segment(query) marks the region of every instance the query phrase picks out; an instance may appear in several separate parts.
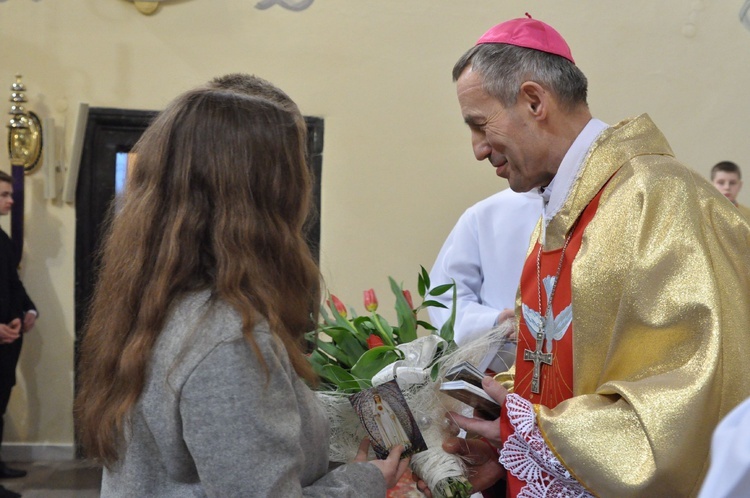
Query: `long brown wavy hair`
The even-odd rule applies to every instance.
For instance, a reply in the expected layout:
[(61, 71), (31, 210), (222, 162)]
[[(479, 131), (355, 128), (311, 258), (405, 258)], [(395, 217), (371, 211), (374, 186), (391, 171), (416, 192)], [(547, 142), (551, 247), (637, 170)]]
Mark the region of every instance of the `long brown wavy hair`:
[(296, 106), (282, 106), (265, 98), (208, 87), (190, 91), (177, 98), (155, 119), (133, 150), (138, 157), (128, 180), (120, 211), (112, 214), (102, 250), (100, 271), (83, 336), (75, 410), (79, 440), (88, 456), (109, 465), (116, 462), (128, 416), (143, 390), (153, 347), (164, 326), (171, 305), (183, 292), (209, 288), (213, 296), (230, 304), (242, 317), (244, 335), (262, 362), (252, 331), (259, 320), (267, 320), (272, 331), (284, 342), (296, 373), (313, 383), (317, 380), (302, 351), (303, 333), (314, 328), (319, 297), (319, 271), (304, 240), (302, 228), (311, 206), (311, 178), (305, 158), (306, 127)]

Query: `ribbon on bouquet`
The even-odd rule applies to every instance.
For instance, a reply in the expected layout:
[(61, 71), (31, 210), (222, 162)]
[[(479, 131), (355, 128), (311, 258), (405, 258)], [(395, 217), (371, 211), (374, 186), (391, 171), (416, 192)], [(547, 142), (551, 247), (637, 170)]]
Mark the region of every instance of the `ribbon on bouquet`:
[(386, 366), (373, 377), (372, 381), (373, 387), (395, 379), (402, 390), (408, 389), (412, 385), (422, 384), (429, 380), (430, 373), (427, 368), (431, 365), (441, 344), (447, 345), (446, 341), (436, 335), (428, 335), (407, 343), (395, 346), (404, 354), (404, 358)]

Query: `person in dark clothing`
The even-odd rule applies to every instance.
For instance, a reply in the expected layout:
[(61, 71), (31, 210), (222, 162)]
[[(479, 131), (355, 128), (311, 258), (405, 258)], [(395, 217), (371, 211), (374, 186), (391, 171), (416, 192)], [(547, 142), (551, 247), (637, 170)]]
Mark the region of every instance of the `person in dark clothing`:
[[(0, 228), (0, 444), (2, 443), (3, 427), (3, 419), (15, 381), (15, 372), (22, 345), (23, 335), (34, 327), (37, 314), (35, 307), (25, 290), (18, 275), (17, 269), (20, 258), (6, 233)], [(8, 215), (13, 204), (13, 194), (12, 177), (0, 170), (0, 215)], [(0, 458), (0, 479), (23, 477), (27, 471), (10, 468)], [(21, 496), (0, 486), (0, 497)]]

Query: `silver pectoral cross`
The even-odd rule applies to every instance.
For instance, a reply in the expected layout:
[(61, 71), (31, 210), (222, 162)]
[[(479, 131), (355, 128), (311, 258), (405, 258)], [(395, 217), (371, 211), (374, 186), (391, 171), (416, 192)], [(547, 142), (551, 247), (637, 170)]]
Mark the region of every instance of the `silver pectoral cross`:
[(543, 327), (536, 335), (536, 351), (527, 350), (529, 349), (524, 350), (524, 361), (532, 361), (534, 364), (531, 386), (531, 393), (540, 394), (540, 378), (541, 364), (552, 365), (553, 356), (552, 353), (542, 353), (542, 349), (544, 340), (544, 336)]

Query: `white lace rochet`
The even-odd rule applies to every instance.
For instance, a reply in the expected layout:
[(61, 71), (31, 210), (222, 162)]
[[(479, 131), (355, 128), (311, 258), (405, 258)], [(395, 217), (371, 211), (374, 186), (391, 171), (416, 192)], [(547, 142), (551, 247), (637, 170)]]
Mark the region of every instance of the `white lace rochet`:
[(546, 444), (537, 426), (533, 405), (527, 400), (516, 394), (510, 394), (506, 397), (505, 404), (510, 423), (516, 430), (508, 439), (500, 453), (500, 462), (513, 476), (526, 483), (517, 497), (522, 498), (575, 498), (593, 497), (570, 473), (561, 463)]

